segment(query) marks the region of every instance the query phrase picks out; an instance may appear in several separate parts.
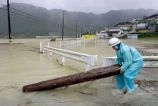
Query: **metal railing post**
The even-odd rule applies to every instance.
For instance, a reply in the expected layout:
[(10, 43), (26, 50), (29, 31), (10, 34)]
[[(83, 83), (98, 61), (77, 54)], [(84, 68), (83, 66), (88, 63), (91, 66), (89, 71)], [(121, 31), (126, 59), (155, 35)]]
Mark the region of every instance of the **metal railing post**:
[(40, 53), (44, 52), (43, 51), (42, 42), (40, 42)]

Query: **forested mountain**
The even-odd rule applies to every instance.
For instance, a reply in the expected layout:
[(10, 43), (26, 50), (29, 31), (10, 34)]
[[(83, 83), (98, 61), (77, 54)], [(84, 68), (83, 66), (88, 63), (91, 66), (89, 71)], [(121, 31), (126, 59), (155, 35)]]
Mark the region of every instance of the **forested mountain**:
[[(59, 9), (55, 9), (49, 10), (46, 9), (41, 7), (37, 7), (32, 5), (20, 3), (11, 3), (11, 20), (12, 36), (15, 37), (34, 37), (38, 35), (49, 35), (50, 32), (54, 35), (61, 36), (62, 27), (63, 11)], [(157, 10), (147, 9), (137, 9), (133, 10), (112, 10), (106, 13), (102, 14), (85, 13), (81, 12), (76, 12), (64, 11), (65, 26), (64, 27), (64, 35), (67, 36), (75, 37), (76, 35), (76, 25), (77, 27), (77, 33), (80, 34), (82, 27), (82, 32), (88, 32), (93, 33), (96, 31), (108, 26), (112, 26), (118, 23), (119, 22), (125, 21), (129, 21), (135, 18), (141, 18), (144, 16), (148, 16), (153, 14), (158, 13), (158, 11)], [(7, 10), (6, 6), (2, 6), (0, 10), (0, 37), (7, 37)]]

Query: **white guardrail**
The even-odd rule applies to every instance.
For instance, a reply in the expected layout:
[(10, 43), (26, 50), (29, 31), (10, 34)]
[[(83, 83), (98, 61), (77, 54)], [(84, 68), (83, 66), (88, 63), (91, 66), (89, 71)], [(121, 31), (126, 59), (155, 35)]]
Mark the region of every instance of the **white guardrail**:
[[(143, 67), (158, 67), (158, 56), (142, 56), (144, 63)], [(116, 58), (117, 57), (102, 57), (102, 65), (103, 67), (108, 66), (115, 64)]]
[(55, 54), (61, 56), (61, 64), (63, 64), (64, 66), (65, 61), (65, 57), (71, 59), (81, 62), (86, 64), (85, 71), (86, 71), (90, 70), (91, 66), (95, 66), (96, 64), (97, 59), (97, 55), (92, 55), (76, 52), (67, 50), (58, 48), (55, 48), (50, 46), (50, 42), (48, 41), (43, 41), (45, 42), (40, 42), (40, 51), (41, 53), (48, 52), (50, 56), (51, 55)]

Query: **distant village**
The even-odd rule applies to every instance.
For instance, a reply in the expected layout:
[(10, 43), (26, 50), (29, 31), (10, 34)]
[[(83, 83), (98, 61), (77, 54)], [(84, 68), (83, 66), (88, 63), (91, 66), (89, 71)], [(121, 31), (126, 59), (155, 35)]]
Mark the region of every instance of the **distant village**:
[(121, 22), (117, 24), (113, 27), (104, 28), (106, 29), (99, 31), (101, 32), (96, 32), (96, 34), (98, 38), (102, 38), (105, 39), (103, 38), (119, 37), (125, 37), (129, 39), (137, 39), (140, 34), (143, 33), (153, 33), (158, 32), (158, 14), (155, 14), (150, 16), (144, 17), (141, 19), (133, 19), (132, 21), (122, 22)]

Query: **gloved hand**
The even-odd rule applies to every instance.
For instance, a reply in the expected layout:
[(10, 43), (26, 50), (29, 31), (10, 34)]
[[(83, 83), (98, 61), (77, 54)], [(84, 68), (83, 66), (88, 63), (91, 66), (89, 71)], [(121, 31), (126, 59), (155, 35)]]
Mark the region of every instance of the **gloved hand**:
[(123, 69), (121, 67), (120, 69), (120, 73), (124, 73)]

